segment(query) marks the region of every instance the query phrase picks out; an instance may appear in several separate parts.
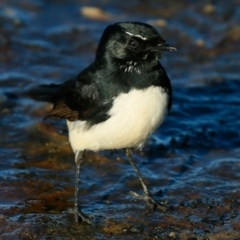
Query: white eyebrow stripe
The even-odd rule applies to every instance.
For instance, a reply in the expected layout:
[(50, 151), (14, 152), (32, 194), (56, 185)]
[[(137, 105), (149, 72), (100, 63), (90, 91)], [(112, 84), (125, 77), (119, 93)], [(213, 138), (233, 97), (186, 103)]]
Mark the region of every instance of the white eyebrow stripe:
[(131, 36), (137, 37), (143, 39), (141, 40), (146, 40), (148, 39), (140, 35), (135, 35), (129, 32), (124, 32), (127, 34)]

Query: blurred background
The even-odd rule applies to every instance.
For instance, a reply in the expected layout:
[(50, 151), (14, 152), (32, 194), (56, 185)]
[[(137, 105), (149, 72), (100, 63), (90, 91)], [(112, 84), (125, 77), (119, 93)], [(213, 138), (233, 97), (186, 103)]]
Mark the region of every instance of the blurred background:
[[(0, 7), (0, 239), (194, 239), (240, 239), (240, 94), (240, 76), (239, 72), (240, 58), (240, 0), (171, 1), (137, 0), (129, 1), (47, 0), (1, 0)], [(68, 143), (65, 121), (52, 119), (42, 120), (51, 108), (50, 104), (29, 99), (25, 93), (30, 89), (42, 84), (61, 83), (76, 75), (93, 61), (98, 42), (105, 27), (119, 21), (140, 21), (153, 25), (168, 43), (176, 47), (179, 51), (163, 54), (161, 61), (172, 81), (174, 98), (173, 107), (165, 122), (148, 141), (142, 151), (136, 151), (134, 156), (146, 182), (157, 199), (167, 202), (170, 208), (166, 213), (158, 212), (150, 213), (143, 202), (133, 199), (129, 193), (130, 189), (141, 193), (141, 187), (134, 172), (121, 151), (109, 151), (98, 153), (87, 152), (82, 172), (82, 182), (80, 188), (81, 201), (84, 213), (96, 215), (97, 226), (75, 225), (73, 216), (67, 214), (67, 209), (73, 206), (75, 168), (71, 149)]]

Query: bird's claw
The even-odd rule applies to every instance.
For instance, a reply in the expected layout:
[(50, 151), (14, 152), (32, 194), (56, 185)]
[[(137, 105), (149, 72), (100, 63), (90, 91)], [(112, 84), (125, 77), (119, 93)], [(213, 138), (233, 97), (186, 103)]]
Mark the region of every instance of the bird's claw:
[(74, 214), (75, 218), (75, 221), (78, 225), (79, 221), (80, 219), (83, 222), (85, 222), (91, 225), (93, 224), (92, 220), (94, 219), (94, 216), (90, 215), (86, 215), (80, 211), (76, 208), (75, 207), (70, 209), (69, 210), (68, 212), (72, 214)]
[(163, 212), (166, 212), (168, 208), (165, 203), (156, 201), (150, 194), (143, 193), (145, 194), (141, 195), (131, 191), (132, 192), (130, 192), (132, 196), (138, 199), (143, 200), (147, 203), (147, 204), (154, 212), (157, 209)]

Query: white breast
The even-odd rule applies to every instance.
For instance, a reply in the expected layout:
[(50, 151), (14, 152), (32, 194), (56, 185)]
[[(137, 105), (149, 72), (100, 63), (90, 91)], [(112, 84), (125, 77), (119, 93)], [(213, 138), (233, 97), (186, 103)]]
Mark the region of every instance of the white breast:
[(114, 100), (112, 108), (109, 112), (110, 118), (104, 122), (94, 125), (89, 129), (86, 128), (86, 122), (82, 121), (68, 122), (70, 143), (74, 151), (89, 149), (95, 151), (107, 149), (117, 149), (129, 147), (136, 147), (144, 143), (145, 141), (150, 135), (163, 121), (167, 112), (167, 107), (168, 97), (166, 93), (162, 88), (152, 86), (143, 90), (138, 90), (134, 89), (126, 94), (122, 93)]

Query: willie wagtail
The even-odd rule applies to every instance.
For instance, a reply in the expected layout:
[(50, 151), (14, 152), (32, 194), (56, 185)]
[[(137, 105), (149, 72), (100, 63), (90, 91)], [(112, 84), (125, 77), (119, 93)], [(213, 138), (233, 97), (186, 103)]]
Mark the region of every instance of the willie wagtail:
[(75, 202), (73, 211), (76, 223), (80, 220), (91, 223), (89, 217), (82, 213), (78, 201), (78, 190), (80, 179), (80, 167), (83, 161), (83, 154), (85, 150), (97, 151), (111, 149), (124, 149), (127, 157), (137, 174), (143, 188), (144, 194), (141, 196), (133, 192), (134, 197), (143, 199), (154, 208), (164, 209), (163, 204), (156, 201), (151, 195), (145, 183), (132, 158), (132, 149), (141, 147), (147, 139), (163, 121), (166, 115), (171, 108), (172, 102), (172, 91), (170, 81), (166, 73), (159, 60), (163, 51), (173, 51), (177, 49), (167, 44), (154, 27), (144, 23), (136, 22), (120, 22), (107, 27), (104, 31), (97, 49), (94, 62), (78, 74), (78, 76), (60, 85), (51, 85), (58, 88), (52, 99), (54, 104), (52, 111), (49, 116), (59, 117), (67, 120), (67, 124), (69, 132), (69, 140), (72, 148), (75, 154), (76, 172), (75, 195)]

